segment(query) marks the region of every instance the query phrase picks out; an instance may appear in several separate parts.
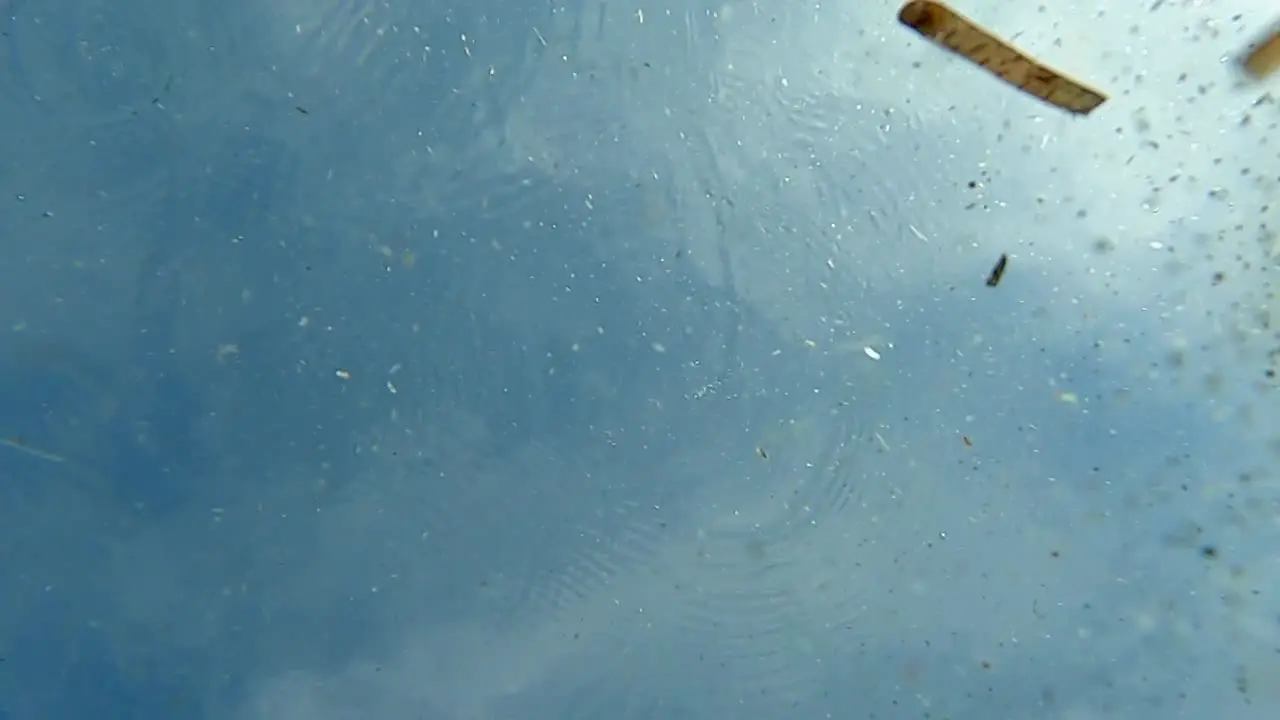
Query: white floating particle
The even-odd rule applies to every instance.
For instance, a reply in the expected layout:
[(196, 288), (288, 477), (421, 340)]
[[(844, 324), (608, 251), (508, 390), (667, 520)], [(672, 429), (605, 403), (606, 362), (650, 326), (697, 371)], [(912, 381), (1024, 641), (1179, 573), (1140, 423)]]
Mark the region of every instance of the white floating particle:
[(666, 353), (666, 348), (662, 343), (654, 341), (651, 346), (654, 351), (660, 353)]
[(350, 380), (351, 374), (347, 369), (340, 368), (335, 371), (335, 375), (340, 379), (345, 380)]
[(863, 347), (865, 354), (870, 358), (877, 361), (881, 359), (881, 355), (875, 350), (868, 346)]
[(388, 374), (393, 375), (397, 374), (402, 368), (402, 363), (395, 363), (390, 367)]
[(398, 391), (394, 384), (389, 380), (386, 381), (386, 386), (388, 390), (391, 394), (397, 394)]
[(1154, 250), (1159, 250), (1163, 248), (1164, 244), (1159, 241), (1152, 241), (1149, 243), (1149, 247)]

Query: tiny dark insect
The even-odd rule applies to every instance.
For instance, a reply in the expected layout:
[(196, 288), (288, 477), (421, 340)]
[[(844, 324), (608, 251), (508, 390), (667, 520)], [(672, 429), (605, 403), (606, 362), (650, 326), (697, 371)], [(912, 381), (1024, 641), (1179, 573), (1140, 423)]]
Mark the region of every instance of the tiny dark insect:
[(295, 110), (299, 113), (304, 115), (308, 115), (309, 111), (305, 107), (301, 106), (295, 106)]
[(990, 273), (986, 280), (986, 285), (990, 287), (996, 287), (1002, 279), (1006, 269), (1008, 261), (1008, 254), (1002, 253)]
[(762, 459), (768, 460), (768, 456), (767, 452), (761, 447), (756, 447), (757, 453)]

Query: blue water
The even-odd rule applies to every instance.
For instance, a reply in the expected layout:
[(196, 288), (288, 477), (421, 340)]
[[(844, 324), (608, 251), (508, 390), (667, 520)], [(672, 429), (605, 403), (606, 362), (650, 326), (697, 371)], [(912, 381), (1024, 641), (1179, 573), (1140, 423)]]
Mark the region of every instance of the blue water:
[[(1250, 125), (1220, 139), (1219, 119), (1254, 100), (1201, 68), (1192, 77), (1210, 95), (1157, 144), (1111, 128), (1186, 99), (1179, 84), (1131, 81), (1111, 55), (1088, 70), (1115, 85), (1111, 116), (1068, 122), (1014, 96), (990, 101), (924, 46), (902, 46), (891, 6), (554, 3), (461, 5), (323, 0), (288, 3), (30, 2), (0, 3), (0, 239), (0, 720), (83, 718), (997, 718), (1274, 717), (1276, 703), (1273, 439), (1268, 361), (1267, 188), (1246, 178), (1275, 176)], [(1233, 204), (1173, 183), (1154, 213), (1148, 185), (1183, 170), (1202, 186), (1229, 186)], [(982, 282), (999, 252), (1014, 254), (1000, 288)], [(1199, 22), (1198, 9), (1176, 9), (1158, 17), (1172, 28)], [(1063, 62), (1093, 58), (1069, 28)], [(1128, 39), (1155, 54), (1166, 32), (1154, 29)], [(1233, 0), (1233, 9), (1259, 16), (1260, 2)], [(1052, 15), (1092, 17), (1084, 4)]]

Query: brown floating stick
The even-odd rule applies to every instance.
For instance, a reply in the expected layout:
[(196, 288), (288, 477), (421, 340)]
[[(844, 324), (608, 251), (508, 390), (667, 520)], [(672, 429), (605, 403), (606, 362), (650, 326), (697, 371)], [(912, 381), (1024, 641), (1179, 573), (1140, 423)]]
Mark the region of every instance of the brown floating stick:
[(964, 57), (1026, 93), (1074, 114), (1086, 115), (1106, 101), (1106, 96), (1042, 64), (940, 2), (929, 0), (913, 0), (902, 7), (899, 14), (899, 21), (937, 44)]
[(1273, 33), (1244, 59), (1243, 66), (1246, 73), (1256, 79), (1264, 78), (1280, 68), (1280, 26)]
[(1007, 268), (1008, 260), (1008, 255), (1005, 253), (1001, 253), (997, 261), (987, 277), (986, 285), (990, 287), (994, 287), (998, 286), (1004, 275)]

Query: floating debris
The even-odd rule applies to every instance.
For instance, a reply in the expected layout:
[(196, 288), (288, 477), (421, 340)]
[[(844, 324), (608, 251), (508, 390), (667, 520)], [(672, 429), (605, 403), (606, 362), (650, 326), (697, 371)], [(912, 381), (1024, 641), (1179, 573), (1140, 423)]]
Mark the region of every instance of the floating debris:
[(1244, 71), (1255, 80), (1266, 78), (1280, 67), (1280, 24), (1271, 33), (1269, 37), (1262, 42), (1243, 59), (1242, 64)]
[(55, 463), (62, 463), (66, 461), (66, 458), (51, 452), (39, 449), (28, 444), (20, 437), (12, 438), (0, 438), (0, 444), (32, 456)]
[(1007, 254), (1002, 253), (986, 279), (986, 285), (990, 287), (996, 287), (1001, 281), (1007, 268), (1008, 258)]
[(899, 14), (899, 21), (935, 43), (966, 58), (1021, 91), (1074, 114), (1087, 115), (1107, 100), (1105, 95), (1076, 81), (1037, 61), (942, 3), (931, 0), (913, 0), (902, 7)]
[(238, 345), (233, 343), (220, 343), (215, 353), (215, 358), (218, 364), (226, 364), (231, 359), (240, 355), (240, 349)]

